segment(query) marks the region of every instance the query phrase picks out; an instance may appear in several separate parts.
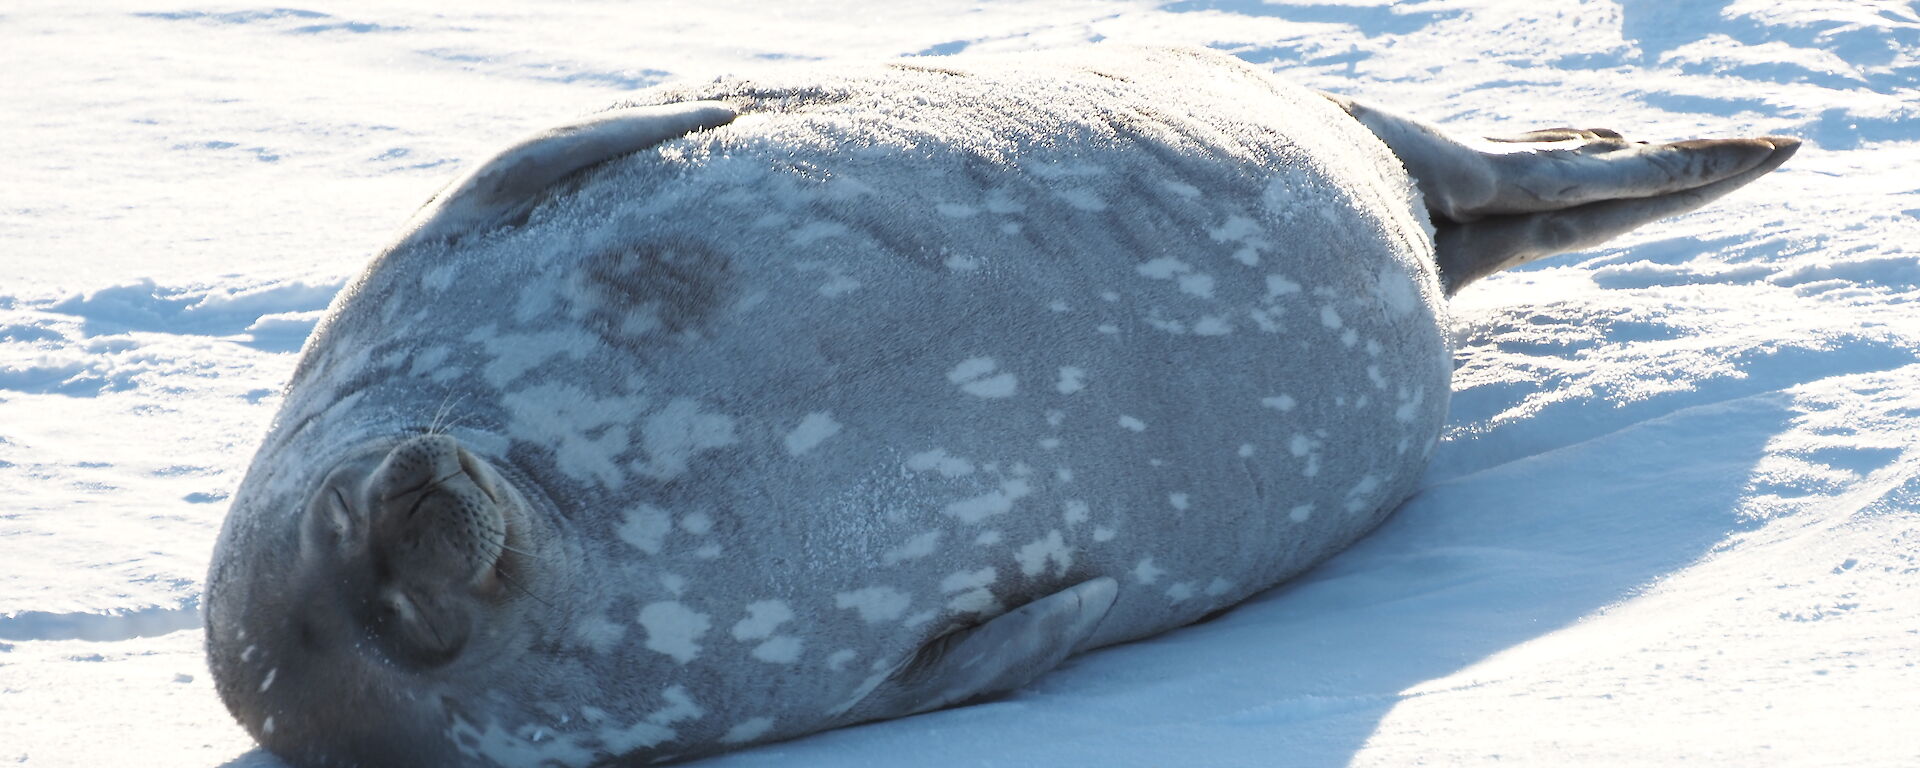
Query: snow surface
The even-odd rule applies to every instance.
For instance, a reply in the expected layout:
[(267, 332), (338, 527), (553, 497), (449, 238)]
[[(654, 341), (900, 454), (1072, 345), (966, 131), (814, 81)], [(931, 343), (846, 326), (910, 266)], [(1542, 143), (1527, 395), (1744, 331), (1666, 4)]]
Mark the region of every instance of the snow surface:
[(197, 596), (225, 502), (273, 411), (297, 347), (334, 291), (447, 178), (513, 137), (658, 82), (780, 61), (1042, 48), (1103, 39), (1215, 46), (1310, 84), (1425, 117), (1461, 134), (1505, 134), (1554, 125), (1613, 127), (1645, 140), (1789, 133), (1810, 142), (1784, 169), (1700, 212), (1472, 286), (1453, 303), (1458, 363), (1452, 417), (1421, 492), (1377, 533), (1314, 572), (1206, 624), (1079, 658), (1025, 690), (991, 703), (825, 734), (719, 758), (709, 765), (1204, 766), (1478, 764), (1920, 765), (1920, 88), (1920, 3), (1885, 0), (1316, 0), (1040, 0), (1008, 2), (396, 3), (301, 2), (299, 8), (121, 0), (0, 5), (0, 512), (0, 761), (29, 765), (270, 766), (218, 704), (201, 658)]

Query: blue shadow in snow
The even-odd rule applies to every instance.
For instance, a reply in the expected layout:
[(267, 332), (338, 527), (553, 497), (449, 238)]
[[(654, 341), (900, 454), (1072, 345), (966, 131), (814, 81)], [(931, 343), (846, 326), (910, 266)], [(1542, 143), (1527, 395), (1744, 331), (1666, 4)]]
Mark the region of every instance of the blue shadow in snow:
[(64, 613), (25, 611), (0, 617), (0, 640), (21, 641), (74, 640), (113, 642), (136, 638), (155, 637), (201, 626), (199, 600), (197, 595), (172, 608), (156, 606), (121, 613)]

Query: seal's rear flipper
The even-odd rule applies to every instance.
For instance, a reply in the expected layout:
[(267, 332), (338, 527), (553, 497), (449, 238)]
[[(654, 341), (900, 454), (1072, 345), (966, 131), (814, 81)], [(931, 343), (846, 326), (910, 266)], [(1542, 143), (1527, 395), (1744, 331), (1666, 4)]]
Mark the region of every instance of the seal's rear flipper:
[(1082, 647), (1108, 612), (1117, 596), (1117, 581), (1103, 576), (1039, 599), (975, 627), (945, 635), (928, 643), (850, 709), (858, 720), (900, 716), (933, 710), (1020, 687), (1055, 667)]
[(1778, 167), (1796, 151), (1800, 141), (1783, 137), (1685, 141), (1662, 144), (1634, 143), (1607, 129), (1553, 128), (1490, 141), (1516, 146), (1478, 149), (1447, 137), (1431, 126), (1338, 96), (1327, 95), (1382, 140), (1400, 158), (1423, 195), (1436, 231), (1437, 262), (1448, 294), (1481, 277), (1549, 255), (1594, 246), (1644, 224), (1698, 208)]
[(736, 117), (736, 111), (725, 103), (708, 101), (611, 110), (550, 128), (510, 146), (451, 184), (418, 212), (406, 227), (398, 246), (438, 239), (453, 239), (490, 230), (531, 210), (540, 193), (564, 177), (579, 170), (698, 131), (725, 125)]
[[(1538, 213), (1488, 216), (1472, 222), (1443, 224), (1436, 221), (1436, 260), (1448, 296), (1474, 280), (1547, 256), (1596, 246), (1644, 224), (1695, 210), (1777, 168), (1796, 152), (1799, 140), (1780, 136), (1760, 139), (1722, 140), (1728, 143), (1764, 145), (1767, 151), (1760, 162), (1738, 173), (1700, 186), (1651, 197), (1616, 199)], [(1722, 143), (1718, 142), (1680, 142), (1684, 144)]]

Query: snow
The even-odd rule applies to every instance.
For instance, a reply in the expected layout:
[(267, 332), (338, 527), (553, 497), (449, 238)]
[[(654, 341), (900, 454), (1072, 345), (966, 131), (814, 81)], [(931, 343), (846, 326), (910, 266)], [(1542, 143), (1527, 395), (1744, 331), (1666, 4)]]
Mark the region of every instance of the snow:
[[(714, 766), (1638, 764), (1913, 765), (1920, 756), (1920, 389), (1920, 4), (1887, 0), (1433, 0), (1392, 5), (1380, 0), (1035, 0), (1017, 3), (501, 3), (302, 3), (299, 8), (109, 1), (7, 6), (0, 19), (0, 391), (0, 761), (29, 765), (273, 765), (224, 714), (200, 656), (198, 593), (225, 502), (273, 412), (297, 348), (331, 297), (409, 214), (455, 174), (511, 139), (655, 83), (782, 61), (1032, 49), (1104, 40), (1212, 45), (1306, 83), (1432, 120), (1461, 135), (1503, 135), (1548, 126), (1612, 127), (1643, 140), (1786, 133), (1810, 142), (1784, 169), (1702, 211), (1473, 285), (1452, 302), (1457, 355), (1452, 414), (1420, 492), (1378, 532), (1316, 571), (1202, 625), (1078, 658), (1024, 690), (985, 704), (817, 735), (711, 760)], [(717, 415), (692, 413), (651, 438), (670, 460), (725, 437)], [(662, 616), (648, 642), (695, 653), (693, 616)], [(1019, 497), (1010, 487), (960, 512), (989, 515)], [(983, 369), (963, 385), (991, 397), (1004, 385)], [(1280, 259), (1284, 244), (1249, 243), (1248, 259)], [(641, 545), (667, 533), (664, 518), (633, 529)], [(972, 466), (935, 452), (926, 469)]]

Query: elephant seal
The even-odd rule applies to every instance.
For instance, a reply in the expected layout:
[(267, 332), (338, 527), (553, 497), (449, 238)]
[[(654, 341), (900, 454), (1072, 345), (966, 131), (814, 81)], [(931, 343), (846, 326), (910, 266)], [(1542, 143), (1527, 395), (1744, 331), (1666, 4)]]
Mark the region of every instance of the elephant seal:
[(1187, 625), (1307, 569), (1373, 528), (1412, 491), (1445, 417), (1451, 364), (1443, 296), (1481, 275), (1694, 207), (1779, 165), (1796, 145), (1786, 138), (1633, 145), (1608, 132), (1558, 129), (1521, 136), (1506, 152), (1458, 143), (1413, 120), (1298, 87), (1213, 53), (1109, 47), (1063, 54), (952, 58), (802, 70), (653, 89), (636, 103), (532, 137), (490, 159), (440, 194), (337, 300), (305, 348), (277, 419), (236, 495), (207, 579), (207, 651), (221, 697), (263, 746), (297, 765), (515, 766), (661, 762), (959, 703), (1022, 685), (1071, 654)]

